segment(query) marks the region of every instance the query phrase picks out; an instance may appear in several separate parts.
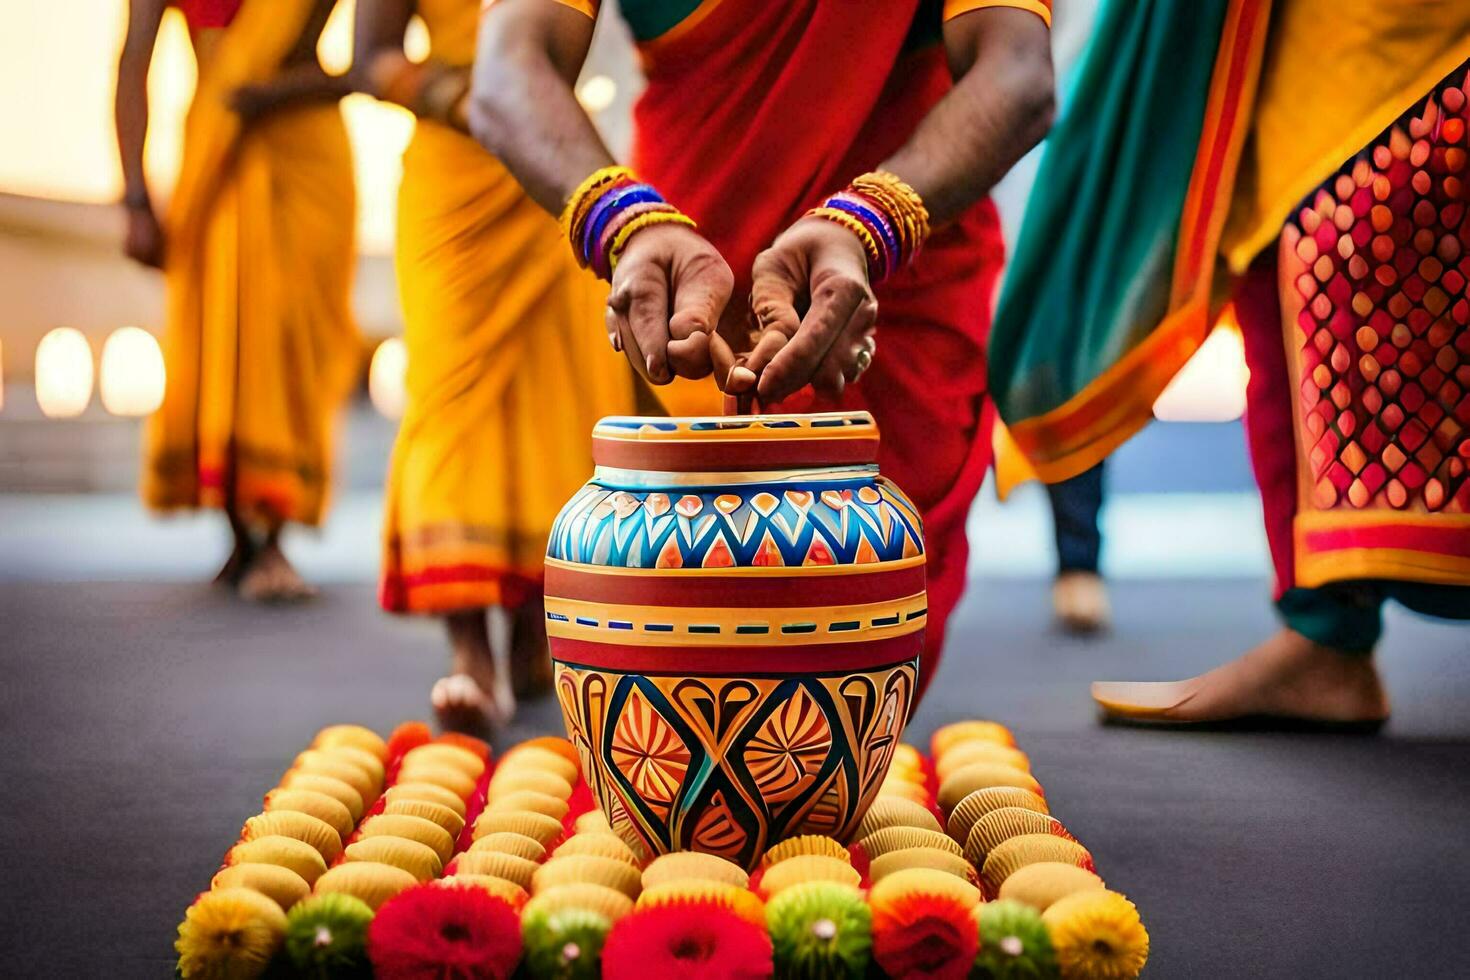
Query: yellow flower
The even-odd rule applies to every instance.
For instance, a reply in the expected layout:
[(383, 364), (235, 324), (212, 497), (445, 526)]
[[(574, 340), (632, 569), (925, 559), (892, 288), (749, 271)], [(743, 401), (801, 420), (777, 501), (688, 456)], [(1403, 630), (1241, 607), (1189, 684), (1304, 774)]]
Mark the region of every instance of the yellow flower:
[(1149, 938), (1135, 906), (1122, 895), (1112, 891), (1090, 890), (1071, 895), (1052, 904), (1042, 916), (1049, 930), (1063, 978), (1067, 980), (1131, 980), (1139, 975), (1148, 959)]
[(261, 975), (281, 945), (286, 927), (286, 915), (274, 901), (257, 892), (242, 888), (223, 888), (203, 894), (187, 911), (184, 920), (179, 926), (175, 947), (179, 955), (179, 972), (187, 980), (250, 980)]

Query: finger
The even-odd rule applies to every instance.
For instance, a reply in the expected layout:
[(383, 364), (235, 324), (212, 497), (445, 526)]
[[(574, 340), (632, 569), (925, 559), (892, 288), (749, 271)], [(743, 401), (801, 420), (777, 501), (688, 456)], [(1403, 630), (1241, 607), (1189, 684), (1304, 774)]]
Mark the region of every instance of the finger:
[(608, 329), (615, 348), (623, 353), (638, 375), (647, 379), (646, 361), (626, 315), (627, 301), (625, 296), (620, 302), (615, 303), (614, 299), (610, 298), (606, 316)]
[(737, 371), (739, 359), (727, 341), (716, 331), (709, 334), (709, 353), (715, 381), (722, 391), (730, 392), (747, 390), (753, 385), (755, 376), (744, 369)]
[(753, 280), (751, 298), (751, 309), (760, 331), (779, 330), (787, 336), (795, 335), (800, 323), (800, 317), (795, 307), (800, 290), (799, 282), (802, 278), (789, 262), (769, 249), (758, 256), (753, 266)]
[[(610, 302), (617, 309), (625, 309), (629, 330), (623, 338), (629, 357), (649, 381), (656, 384), (667, 384), (672, 378), (668, 363), (668, 287), (661, 270), (654, 266), (644, 266), (643, 270), (634, 273), (616, 289)], [(639, 355), (634, 357), (635, 347)]]
[(855, 311), (837, 340), (827, 352), (813, 377), (813, 389), (822, 396), (834, 399), (840, 396), (846, 384), (855, 381), (862, 372), (859, 365), (861, 355), (868, 350), (876, 318), (876, 303), (866, 299)]
[(609, 304), (605, 310), (605, 328), (609, 342), (614, 351), (621, 353), (624, 349), (622, 335), (622, 323), (625, 318), (620, 314)]
[(670, 340), (667, 346), (668, 365), (675, 376), (694, 379), (706, 377), (711, 373), (711, 363), (709, 342), (710, 335), (703, 332), (696, 332), (686, 337)]
[(697, 261), (698, 265), (693, 268), (676, 270), (673, 301), (673, 313), (669, 321), (669, 335), (677, 341), (698, 332), (709, 333), (714, 331), (733, 291), (733, 276), (722, 260), (709, 256)]
[(817, 273), (813, 278), (811, 306), (796, 333), (780, 352), (774, 356), (761, 375), (760, 394), (763, 400), (773, 402), (781, 400), (812, 380), (822, 360), (841, 334), (861, 304), (868, 299), (868, 292), (861, 278), (846, 272)]
[(788, 344), (789, 336), (781, 326), (774, 326), (760, 334), (754, 347), (745, 359), (744, 366), (754, 375), (759, 377), (770, 362)]

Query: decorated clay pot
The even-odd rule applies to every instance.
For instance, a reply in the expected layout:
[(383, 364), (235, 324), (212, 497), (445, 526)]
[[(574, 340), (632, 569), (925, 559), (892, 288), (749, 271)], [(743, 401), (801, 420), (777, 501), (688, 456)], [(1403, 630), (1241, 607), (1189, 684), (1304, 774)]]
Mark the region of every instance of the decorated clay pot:
[(608, 418), (593, 430), (595, 475), (562, 510), (550, 535), (544, 597), (559, 701), (590, 786), (616, 831), (636, 848), (705, 851), (751, 866), (772, 843), (800, 833), (848, 838), (879, 790), (911, 708), (926, 617), (923, 540), (919, 515), (900, 490), (877, 473), (878, 430), (868, 413), (723, 418)]

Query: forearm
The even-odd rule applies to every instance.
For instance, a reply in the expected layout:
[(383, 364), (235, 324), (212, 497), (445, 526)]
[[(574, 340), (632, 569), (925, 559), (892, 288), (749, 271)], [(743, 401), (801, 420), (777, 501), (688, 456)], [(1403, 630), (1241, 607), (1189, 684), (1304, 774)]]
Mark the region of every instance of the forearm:
[(552, 214), (559, 214), (571, 194), (588, 175), (615, 162), (591, 121), (575, 98), (573, 86), (591, 39), (592, 21), (561, 6), (529, 0), (502, 0), (483, 17), (473, 81), (469, 118), (472, 134), (509, 168), (533, 199)]
[(353, 91), (349, 79), (345, 76), (333, 76), (326, 73), (316, 61), (312, 60), (286, 66), (263, 87), (271, 94), (273, 104), (278, 108), (296, 104), (336, 101)]
[(953, 89), (928, 113), (905, 145), (881, 166), (900, 177), (922, 196), (934, 226), (954, 219), (989, 192), (1011, 167), (1046, 135), (1054, 114), (1054, 84), (1049, 51), (1049, 32), (1043, 20), (1030, 13), (1008, 9), (990, 9), (957, 19), (985, 18), (991, 21), (983, 30), (965, 30), (958, 45), (951, 45), (951, 64), (959, 77)]
[(127, 30), (118, 63), (114, 110), (116, 135), (124, 184), (124, 199), (130, 206), (149, 207), (149, 198), (144, 169), (144, 150), (149, 119), (147, 77), (163, 8), (163, 0), (133, 0), (129, 5)]

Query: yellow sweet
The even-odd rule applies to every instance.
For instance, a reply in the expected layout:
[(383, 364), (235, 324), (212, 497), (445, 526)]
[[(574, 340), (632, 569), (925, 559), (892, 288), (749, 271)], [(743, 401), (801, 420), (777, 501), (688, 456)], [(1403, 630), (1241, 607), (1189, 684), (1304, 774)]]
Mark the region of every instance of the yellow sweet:
[(323, 793), (305, 789), (276, 789), (267, 793), (264, 799), (264, 811), (288, 810), (306, 813), (330, 824), (343, 840), (352, 833), (355, 823), (348, 808), (336, 798)]
[(466, 799), (451, 790), (433, 783), (405, 780), (401, 778), (386, 790), (384, 796), (388, 802), (403, 800), (419, 800), (436, 803), (447, 807), (463, 818), (466, 814)]
[(403, 837), (383, 835), (363, 838), (348, 845), (343, 853), (346, 861), (367, 861), (391, 865), (407, 871), (420, 881), (427, 881), (438, 877), (442, 871), (443, 863), (436, 852), (426, 844)]
[(534, 791), (565, 800), (572, 795), (573, 785), (556, 772), (521, 767), (508, 770), (500, 770), (492, 777), (488, 786), (487, 799), (493, 801), (515, 791), (526, 790)]
[(241, 840), (250, 841), (264, 837), (277, 835), (289, 837), (305, 842), (317, 850), (326, 863), (330, 865), (342, 851), (341, 837), (333, 827), (320, 819), (298, 811), (276, 810), (249, 818), (242, 829)]
[(293, 772), (329, 776), (349, 784), (359, 796), (366, 807), (377, 799), (378, 791), (370, 772), (348, 759), (324, 749), (309, 749), (296, 756), (291, 769), (282, 780), (283, 785), (290, 784)]
[(211, 889), (234, 888), (246, 888), (260, 893), (271, 899), (284, 910), (288, 910), (298, 901), (310, 894), (311, 886), (297, 873), (280, 865), (260, 863), (240, 863), (225, 867), (215, 875), (211, 883)]
[(544, 860), (547, 853), (545, 847), (536, 840), (522, 834), (506, 832), (499, 832), (489, 834), (474, 841), (468, 850), (492, 853), (506, 853), (538, 863)]
[(527, 812), (497, 812), (485, 811), (477, 820), (474, 827), (474, 837), (478, 839), (493, 833), (502, 832), (518, 833), (535, 839), (545, 847), (550, 847), (562, 834), (563, 828), (560, 820), (541, 813)]
[(935, 771), (941, 781), (961, 767), (976, 762), (993, 762), (1011, 766), (1031, 773), (1030, 758), (1020, 750), (988, 741), (976, 740), (957, 744), (935, 763)]
[(523, 920), (527, 920), (540, 913), (550, 913), (567, 909), (577, 909), (598, 913), (613, 923), (632, 912), (635, 906), (633, 900), (621, 892), (605, 886), (584, 883), (557, 886), (533, 896), (523, 910)]
[(418, 879), (408, 871), (391, 865), (366, 861), (354, 861), (341, 864), (329, 869), (314, 885), (313, 894), (341, 893), (348, 894), (360, 899), (375, 910), (392, 897), (418, 883)]
[(910, 800), (896, 797), (879, 797), (870, 807), (860, 823), (855, 836), (860, 840), (879, 830), (894, 826), (909, 826), (938, 831), (942, 829), (937, 818), (928, 807)]
[(609, 833), (614, 832), (609, 819), (598, 809), (593, 809), (578, 816), (574, 822), (574, 831), (579, 834), (600, 830)]
[(822, 855), (802, 855), (788, 858), (765, 869), (760, 878), (760, 889), (766, 896), (773, 896), (792, 886), (810, 881), (822, 881), (833, 882), (857, 888), (861, 883), (861, 876), (848, 862), (834, 857)]
[(1092, 867), (1091, 855), (1083, 846), (1074, 841), (1048, 834), (1031, 834), (1011, 838), (1003, 842), (990, 852), (981, 869), (981, 877), (989, 894), (995, 895), (1009, 876), (1021, 868), (1034, 863), (1055, 861), (1087, 868)]
[(502, 772), (512, 772), (526, 769), (550, 771), (559, 775), (569, 784), (575, 785), (579, 777), (578, 766), (563, 755), (545, 748), (533, 745), (520, 745), (510, 750), (501, 760), (497, 770), (497, 776)]
[(388, 800), (382, 812), (386, 814), (403, 814), (427, 819), (443, 828), (453, 838), (457, 839), (465, 824), (464, 817), (448, 807), (431, 801), (406, 799)]
[(744, 887), (707, 879), (682, 879), (663, 883), (652, 887), (645, 887), (636, 904), (639, 909), (694, 902), (713, 902), (728, 908), (738, 916), (756, 925), (764, 925), (764, 904), (757, 895)]
[(436, 883), (442, 886), (472, 886), (480, 888), (495, 896), (503, 899), (515, 909), (519, 909), (527, 902), (529, 895), (525, 889), (513, 882), (494, 876), (479, 874), (460, 873), (440, 880)]
[(870, 865), (869, 876), (871, 881), (878, 882), (892, 874), (909, 868), (927, 868), (953, 875), (972, 884), (978, 884), (975, 869), (962, 857), (945, 850), (929, 847), (914, 847), (889, 852), (873, 860)]
[(322, 728), (314, 738), (313, 747), (320, 748), (328, 748), (340, 745), (349, 745), (369, 752), (382, 761), (387, 761), (388, 747), (386, 741), (374, 731), (363, 726), (350, 724), (339, 724)]
[(1044, 814), (1049, 813), (1048, 805), (1042, 796), (1029, 790), (1015, 787), (993, 787), (974, 791), (967, 795), (950, 811), (946, 831), (951, 838), (961, 843), (968, 842), (970, 832), (976, 823), (989, 812), (1006, 807), (1020, 807)]
[(291, 870), (299, 876), (310, 886), (327, 868), (326, 863), (319, 851), (306, 841), (282, 835), (270, 835), (236, 843), (227, 854), (224, 862), (226, 866), (245, 863), (272, 864)]
[(413, 748), (404, 754), (402, 766), (410, 769), (420, 764), (443, 765), (457, 769), (473, 780), (477, 780), (485, 770), (485, 763), (474, 753), (462, 747), (443, 743), (430, 743)]
[(539, 866), (536, 862), (507, 853), (471, 850), (459, 856), (456, 862), (456, 873), (491, 875), (510, 881), (529, 891), (532, 887), (533, 877)]
[(348, 761), (362, 769), (369, 775), (373, 782), (375, 795), (381, 792), (385, 777), (385, 766), (383, 760), (372, 752), (347, 744), (338, 744), (310, 751), (320, 751)]
[(584, 882), (609, 887), (636, 899), (641, 890), (641, 876), (637, 868), (615, 858), (581, 855), (555, 856), (535, 870), (532, 879), (532, 893), (536, 894), (556, 886)]
[(948, 749), (960, 742), (975, 739), (991, 741), (1001, 745), (1014, 746), (1015, 742), (1013, 734), (1004, 726), (991, 721), (972, 720), (953, 723), (942, 727), (935, 732), (931, 740), (931, 752), (937, 761), (944, 756)]
[(619, 837), (609, 831), (577, 832), (555, 850), (556, 856), (585, 855), (613, 858), (635, 867), (639, 866), (640, 862), (631, 848)]
[(976, 762), (960, 767), (941, 782), (938, 797), (941, 808), (947, 813), (957, 806), (967, 795), (978, 790), (999, 787), (1023, 788), (1041, 796), (1041, 786), (1029, 773), (1008, 765), (988, 762)]
[(762, 859), (762, 865), (768, 867), (790, 858), (802, 855), (821, 855), (838, 859), (850, 863), (850, 856), (846, 848), (833, 838), (820, 835), (803, 835), (784, 840), (768, 849)]
[(1061, 899), (1081, 891), (1105, 889), (1105, 885), (1097, 875), (1085, 869), (1071, 864), (1058, 862), (1038, 862), (1020, 868), (1008, 876), (999, 888), (999, 898), (1020, 901), (1042, 912)]
[(965, 858), (978, 867), (982, 867), (990, 852), (1006, 840), (1028, 834), (1050, 834), (1070, 840), (1074, 839), (1056, 818), (1024, 807), (1001, 807), (985, 814), (974, 824), (967, 838), (964, 850)]
[(553, 818), (560, 822), (566, 817), (569, 807), (565, 799), (531, 790), (518, 790), (498, 797), (487, 804), (486, 812), (500, 813), (505, 812), (530, 812), (543, 814)]
[(730, 861), (711, 854), (696, 852), (674, 852), (657, 857), (643, 870), (642, 885), (645, 890), (667, 883), (681, 881), (703, 881), (720, 882), (744, 889), (748, 887), (749, 879), (744, 869)]
[(406, 761), (399, 771), (400, 782), (424, 782), (440, 786), (452, 792), (461, 799), (466, 799), (473, 793), (476, 781), (461, 770), (441, 763), (425, 760), (411, 765)]
[(354, 825), (361, 819), (365, 806), (362, 796), (349, 784), (335, 777), (327, 775), (293, 770), (283, 777), (280, 789), (298, 789), (321, 793), (335, 798), (347, 808)]
[(931, 799), (929, 792), (925, 786), (902, 779), (890, 776), (879, 786), (878, 795), (880, 799), (889, 798), (899, 798), (908, 800), (922, 806), (927, 806)]
[(889, 827), (875, 832), (860, 841), (860, 845), (871, 860), (893, 851), (916, 847), (936, 848), (948, 851), (957, 856), (963, 856), (963, 849), (942, 831), (909, 827)]
[(930, 895), (951, 897), (972, 908), (979, 905), (981, 898), (980, 889), (961, 878), (949, 873), (930, 868), (914, 867), (896, 871), (873, 883), (868, 895), (869, 903), (875, 913), (894, 902), (912, 895)]
[(448, 862), (454, 851), (454, 840), (442, 827), (425, 818), (400, 814), (383, 813), (369, 818), (363, 824), (358, 837), (364, 839), (384, 835), (404, 838), (422, 843), (433, 849), (443, 864)]

